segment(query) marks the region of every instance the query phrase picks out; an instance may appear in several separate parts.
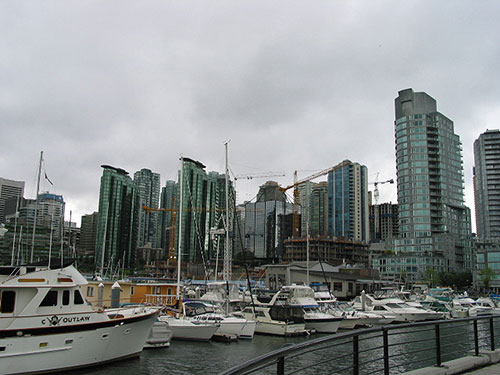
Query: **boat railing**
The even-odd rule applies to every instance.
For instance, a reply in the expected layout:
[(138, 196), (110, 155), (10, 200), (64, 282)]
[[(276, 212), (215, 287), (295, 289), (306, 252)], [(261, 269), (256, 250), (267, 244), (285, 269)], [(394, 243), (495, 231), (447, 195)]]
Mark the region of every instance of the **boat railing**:
[(441, 320), (399, 324), (375, 327), (326, 336), (296, 344), (286, 344), (281, 348), (242, 363), (223, 372), (219, 375), (266, 374), (351, 374), (355, 375), (366, 374), (382, 374), (386, 375), (409, 371), (429, 366), (442, 367), (444, 362), (468, 355), (479, 356), (481, 350), (493, 350), (500, 345), (500, 315), (485, 315), (476, 317), (448, 320)]
[(176, 303), (176, 295), (158, 294), (146, 294), (145, 297), (145, 303), (156, 305), (164, 306), (165, 305), (172, 305)]

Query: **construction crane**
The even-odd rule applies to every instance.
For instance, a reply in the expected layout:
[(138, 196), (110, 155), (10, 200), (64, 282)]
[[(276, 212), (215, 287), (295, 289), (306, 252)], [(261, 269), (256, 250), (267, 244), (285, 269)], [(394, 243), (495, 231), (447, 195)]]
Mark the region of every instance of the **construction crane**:
[(246, 179), (250, 180), (256, 178), (260, 178), (277, 177), (281, 177), (286, 175), (282, 172), (270, 172), (268, 173), (262, 173), (243, 175), (238, 175), (234, 176), (235, 181), (236, 180), (241, 179)]
[(388, 183), (393, 184), (395, 180), (391, 179), (384, 181), (378, 181), (378, 177), (379, 173), (378, 172), (376, 178), (375, 182), (368, 183), (374, 185), (374, 190), (373, 194), (375, 202), (375, 204), (378, 204), (379, 194), (378, 185), (380, 184), (384, 184)]
[(299, 237), (299, 214), (298, 216), (299, 199), (298, 186), (304, 183), (314, 179), (325, 175), (332, 171), (342, 167), (349, 164), (351, 162), (346, 160), (341, 163), (335, 166), (328, 168), (302, 179), (298, 180), (297, 175), (297, 171), (294, 172), (294, 184), (284, 187), (278, 187), (278, 190), (285, 192), (290, 189), (294, 187), (294, 192), (293, 196), (294, 200), (293, 205), (294, 205), (293, 212), (293, 229), (292, 236), (295, 238)]

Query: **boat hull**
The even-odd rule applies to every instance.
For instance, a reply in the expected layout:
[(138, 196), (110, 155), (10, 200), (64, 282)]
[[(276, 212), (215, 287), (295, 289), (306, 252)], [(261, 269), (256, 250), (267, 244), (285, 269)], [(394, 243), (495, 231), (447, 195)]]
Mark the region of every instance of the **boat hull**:
[(305, 324), (289, 324), (285, 322), (275, 321), (258, 321), (254, 332), (261, 334), (283, 336), (298, 336), (307, 334)]
[(4, 351), (0, 352), (0, 373), (5, 375), (26, 374), (36, 374), (67, 371), (71, 369), (88, 367), (132, 357), (139, 356), (153, 324), (156, 319), (156, 313), (131, 322), (125, 319), (117, 320), (115, 325), (96, 329), (76, 330), (70, 332), (27, 336), (3, 337), (0, 341), (0, 347), (6, 347)]

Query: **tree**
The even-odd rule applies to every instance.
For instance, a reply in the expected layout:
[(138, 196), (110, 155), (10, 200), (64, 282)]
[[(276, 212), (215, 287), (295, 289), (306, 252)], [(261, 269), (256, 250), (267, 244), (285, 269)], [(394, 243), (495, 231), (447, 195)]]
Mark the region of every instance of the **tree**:
[(488, 290), (490, 285), (491, 280), (494, 278), (495, 274), (495, 272), (490, 268), (488, 267), (482, 270), (481, 271), (479, 276), (484, 286), (485, 290)]
[(432, 268), (427, 268), (425, 272), (425, 282), (431, 287), (435, 287), (436, 285), (437, 278), (436, 271)]

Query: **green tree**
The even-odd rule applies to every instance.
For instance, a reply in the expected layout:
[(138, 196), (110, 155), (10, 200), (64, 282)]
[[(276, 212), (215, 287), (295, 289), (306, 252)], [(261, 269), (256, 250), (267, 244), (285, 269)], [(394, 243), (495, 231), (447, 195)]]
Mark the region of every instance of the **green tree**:
[(425, 274), (424, 278), (426, 283), (431, 287), (435, 287), (437, 282), (437, 276), (436, 271), (432, 268), (427, 268), (425, 272)]
[(480, 275), (479, 275), (485, 289), (486, 290), (488, 290), (490, 285), (491, 280), (492, 280), (495, 275), (495, 272), (490, 268), (488, 267), (482, 270), (481, 269)]

